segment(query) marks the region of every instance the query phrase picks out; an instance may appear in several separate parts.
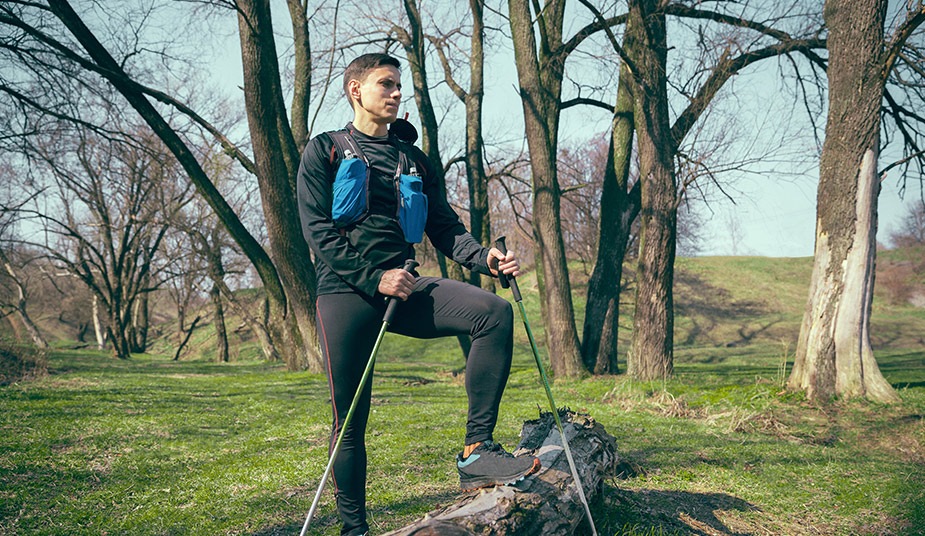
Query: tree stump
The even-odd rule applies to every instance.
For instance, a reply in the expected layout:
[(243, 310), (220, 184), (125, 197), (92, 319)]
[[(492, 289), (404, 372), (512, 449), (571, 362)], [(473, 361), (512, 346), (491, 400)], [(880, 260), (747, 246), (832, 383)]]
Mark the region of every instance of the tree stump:
[[(513, 485), (488, 488), (469, 493), (456, 503), (436, 510), (410, 525), (387, 534), (386, 536), (428, 536), (523, 535), (572, 535), (586, 516), (566, 458), (552, 413), (542, 411), (539, 419), (525, 422), (521, 434), (521, 441), (514, 454), (532, 454), (538, 457), (543, 465), (540, 471)], [(616, 439), (607, 433), (602, 425), (589, 416), (560, 409), (559, 414), (586, 496), (590, 500), (601, 488), (603, 479), (612, 475), (617, 464)]]

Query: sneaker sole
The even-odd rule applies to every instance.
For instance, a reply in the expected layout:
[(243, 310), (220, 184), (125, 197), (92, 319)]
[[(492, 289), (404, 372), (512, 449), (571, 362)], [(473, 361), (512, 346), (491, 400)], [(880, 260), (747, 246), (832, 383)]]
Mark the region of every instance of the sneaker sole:
[(460, 482), (460, 487), (462, 491), (472, 491), (484, 488), (501, 485), (509, 485), (521, 481), (528, 476), (539, 471), (541, 464), (539, 459), (535, 459), (533, 466), (524, 473), (500, 480), (491, 478), (475, 479)]

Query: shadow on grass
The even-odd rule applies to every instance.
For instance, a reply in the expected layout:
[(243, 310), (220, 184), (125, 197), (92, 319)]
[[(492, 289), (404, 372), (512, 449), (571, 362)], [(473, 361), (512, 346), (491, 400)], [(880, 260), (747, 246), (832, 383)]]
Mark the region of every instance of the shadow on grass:
[[(386, 528), (384, 523), (377, 523), (377, 521), (387, 521), (397, 516), (411, 516), (405, 524), (409, 524), (423, 516), (424, 512), (418, 513), (423, 505), (430, 511), (441, 508), (453, 503), (460, 498), (460, 492), (456, 490), (447, 491), (424, 494), (407, 500), (378, 505), (367, 505), (367, 519), (372, 528), (371, 532), (377, 534), (396, 529), (401, 527)], [(339, 532), (341, 521), (333, 507), (333, 499), (327, 498), (328, 505), (318, 509), (325, 509), (326, 514), (316, 513), (306, 535), (335, 534)], [(298, 534), (303, 525), (307, 509), (300, 519), (265, 528), (249, 534), (251, 536), (278, 536)], [(316, 490), (306, 490), (312, 497)], [(329, 497), (330, 492), (326, 490), (325, 495)]]
[[(712, 536), (722, 535), (737, 536), (748, 536), (767, 533), (757, 528), (753, 531), (748, 529), (748, 522), (737, 522), (735, 529), (718, 517), (718, 512), (753, 512), (761, 510), (747, 501), (724, 493), (701, 493), (667, 490), (625, 490), (606, 485), (591, 511), (603, 511), (607, 514), (596, 520), (598, 532), (602, 534), (622, 534), (629, 528), (633, 534), (650, 534)], [(581, 531), (588, 525), (582, 524), (576, 534), (580, 536), (586, 536), (591, 533)]]
[(739, 346), (750, 343), (756, 336), (765, 332), (783, 319), (777, 318), (756, 329), (748, 327), (749, 321), (769, 313), (767, 304), (753, 301), (733, 301), (728, 290), (712, 284), (696, 274), (685, 271), (676, 271), (674, 280), (680, 289), (697, 289), (697, 292), (683, 292), (684, 298), (675, 300), (675, 316), (685, 317), (693, 324), (684, 339), (679, 337), (678, 344), (689, 345), (704, 339), (713, 340), (715, 330), (725, 324), (742, 322), (737, 331), (738, 339), (724, 342), (729, 346)]

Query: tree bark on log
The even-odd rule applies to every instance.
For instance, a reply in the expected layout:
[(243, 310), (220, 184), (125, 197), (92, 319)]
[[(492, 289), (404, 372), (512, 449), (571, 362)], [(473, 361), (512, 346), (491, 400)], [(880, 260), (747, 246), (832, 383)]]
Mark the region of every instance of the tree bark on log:
[[(515, 455), (531, 453), (539, 457), (543, 467), (539, 472), (513, 485), (488, 488), (466, 494), (464, 498), (454, 504), (432, 511), (423, 518), (403, 528), (390, 532), (385, 536), (444, 536), (531, 535), (558, 536), (572, 535), (580, 524), (586, 523), (584, 510), (567, 461), (552, 413), (544, 412), (539, 419), (525, 422)], [(560, 418), (586, 494), (589, 499), (601, 489), (603, 479), (612, 475), (617, 464), (616, 439), (606, 432), (602, 425), (589, 416), (560, 410)]]

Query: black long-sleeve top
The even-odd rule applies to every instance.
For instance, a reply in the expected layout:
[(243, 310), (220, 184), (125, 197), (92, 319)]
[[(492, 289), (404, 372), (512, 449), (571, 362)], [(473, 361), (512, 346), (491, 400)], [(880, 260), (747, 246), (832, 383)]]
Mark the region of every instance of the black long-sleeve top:
[[(397, 218), (398, 206), (397, 189), (394, 183), (399, 157), (398, 140), (391, 135), (380, 138), (367, 136), (348, 123), (347, 128), (360, 147), (370, 166), (368, 193), (369, 212), (366, 218), (342, 231), (336, 228), (331, 215), (333, 191), (335, 150), (333, 140), (328, 133), (322, 133), (308, 143), (303, 153), (297, 177), (297, 196), (303, 235), (315, 256), (318, 295), (359, 291), (373, 297), (376, 293), (380, 279), (386, 270), (401, 267), (405, 260), (414, 258), (413, 244), (406, 242)], [(488, 249), (481, 246), (465, 228), (440, 191), (431, 163), (421, 150), (406, 143), (406, 153), (415, 163), (422, 176), (424, 193), (428, 196), (428, 213), (425, 231), (434, 246), (446, 256), (479, 273), (490, 274), (487, 264)]]

